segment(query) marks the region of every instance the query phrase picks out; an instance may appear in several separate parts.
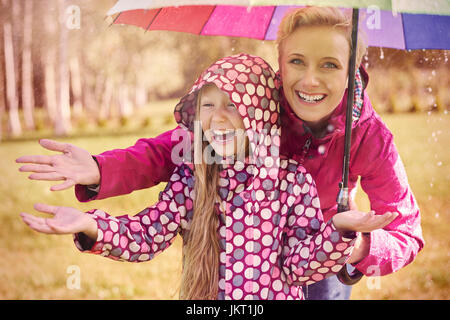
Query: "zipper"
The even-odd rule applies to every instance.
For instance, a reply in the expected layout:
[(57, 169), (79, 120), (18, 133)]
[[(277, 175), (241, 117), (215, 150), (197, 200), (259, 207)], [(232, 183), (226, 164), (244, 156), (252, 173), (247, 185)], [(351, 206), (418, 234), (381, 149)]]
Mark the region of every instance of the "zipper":
[(312, 137), (310, 136), (305, 143), (302, 149), (302, 154), (301, 158), (299, 162), (301, 164), (303, 164), (306, 157), (308, 153), (311, 146), (312, 141)]

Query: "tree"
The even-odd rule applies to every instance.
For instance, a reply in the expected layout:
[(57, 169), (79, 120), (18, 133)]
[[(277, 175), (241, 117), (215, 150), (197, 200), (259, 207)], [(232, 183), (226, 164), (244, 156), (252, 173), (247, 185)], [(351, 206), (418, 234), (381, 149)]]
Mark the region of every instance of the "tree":
[[(7, 102), (9, 114), (9, 123), (12, 136), (18, 136), (22, 134), (22, 130), (18, 110), (18, 100), (16, 86), (16, 72), (14, 55), (13, 34), (11, 20), (11, 15), (4, 15), (3, 30), (4, 50), (5, 64), (6, 86)], [(2, 9), (6, 11), (9, 6), (9, 0), (2, 0)]]
[(32, 31), (33, 1), (24, 1), (23, 43), (22, 60), (22, 105), (26, 129), (33, 130), (35, 127), (33, 116), (34, 108), (34, 98), (33, 75), (32, 52), (31, 48), (32, 42)]
[(55, 133), (58, 136), (67, 135), (71, 130), (71, 125), (70, 120), (71, 116), (70, 103), (70, 84), (68, 62), (68, 55), (67, 50), (68, 44), (68, 31), (65, 24), (66, 20), (66, 0), (59, 0), (58, 5), (58, 11), (60, 24), (59, 33), (58, 60), (58, 73), (59, 77), (58, 86), (58, 102), (56, 110)]

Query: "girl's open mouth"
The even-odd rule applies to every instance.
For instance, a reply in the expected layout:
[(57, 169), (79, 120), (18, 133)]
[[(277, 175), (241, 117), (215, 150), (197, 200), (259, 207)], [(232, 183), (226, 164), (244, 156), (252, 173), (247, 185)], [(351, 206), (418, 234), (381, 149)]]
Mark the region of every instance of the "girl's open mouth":
[(229, 130), (211, 130), (212, 136), (212, 140), (219, 143), (224, 144), (233, 141), (235, 136), (236, 136), (236, 132), (237, 131), (228, 129)]

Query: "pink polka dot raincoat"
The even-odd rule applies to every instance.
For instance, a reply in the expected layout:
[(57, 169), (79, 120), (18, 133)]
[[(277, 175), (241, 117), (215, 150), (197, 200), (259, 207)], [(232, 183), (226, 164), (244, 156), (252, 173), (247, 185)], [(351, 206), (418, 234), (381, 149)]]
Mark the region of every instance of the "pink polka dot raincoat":
[[(336, 231), (331, 221), (324, 223), (315, 184), (310, 174), (295, 161), (279, 155), (280, 137), (278, 92), (275, 86), (275, 73), (263, 59), (245, 54), (240, 54), (219, 60), (203, 72), (190, 91), (175, 108), (175, 119), (188, 132), (193, 128), (196, 94), (205, 83), (213, 83), (228, 94), (242, 117), (250, 145), (250, 156), (243, 161), (226, 161), (222, 163), (218, 188), (219, 199), (216, 204), (219, 223), (217, 230), (221, 244), (218, 299), (304, 299), (301, 285), (319, 281), (338, 272), (351, 254), (355, 237), (354, 233), (344, 235)], [(116, 260), (136, 262), (148, 261), (169, 246), (178, 234), (182, 236), (189, 228), (193, 214), (194, 182), (193, 164), (186, 160), (176, 167), (165, 189), (160, 195), (158, 203), (133, 216), (112, 216), (100, 210), (93, 210), (88, 213), (97, 221), (98, 235), (95, 243), (90, 243), (82, 233), (74, 236), (76, 246), (82, 251), (98, 254)]]

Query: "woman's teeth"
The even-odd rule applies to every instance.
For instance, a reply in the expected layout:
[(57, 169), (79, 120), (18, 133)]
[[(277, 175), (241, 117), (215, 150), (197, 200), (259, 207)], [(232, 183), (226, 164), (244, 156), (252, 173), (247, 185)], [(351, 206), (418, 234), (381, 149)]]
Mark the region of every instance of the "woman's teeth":
[(307, 102), (317, 102), (323, 100), (325, 97), (326, 96), (322, 94), (318, 95), (309, 95), (299, 92), (298, 91), (298, 96), (303, 100)]

